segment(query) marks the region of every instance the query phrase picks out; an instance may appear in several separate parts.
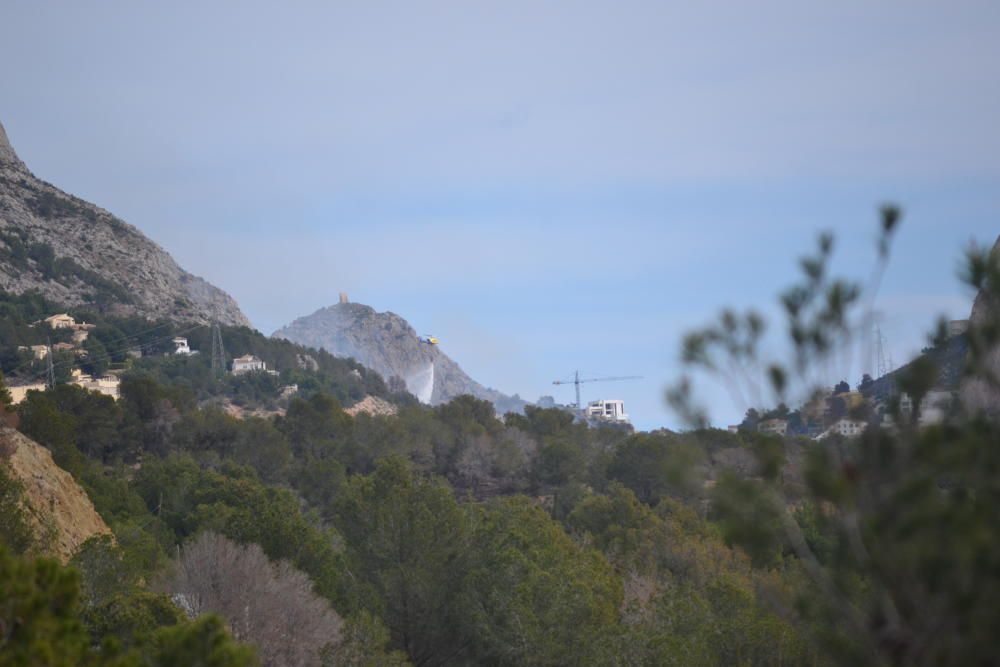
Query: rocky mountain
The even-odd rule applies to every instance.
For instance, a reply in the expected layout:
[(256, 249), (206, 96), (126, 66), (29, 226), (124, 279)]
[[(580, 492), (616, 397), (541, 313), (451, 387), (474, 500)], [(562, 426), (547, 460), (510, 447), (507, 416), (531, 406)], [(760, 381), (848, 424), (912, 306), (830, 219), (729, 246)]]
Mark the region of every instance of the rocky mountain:
[(0, 289), (15, 293), (36, 290), (54, 301), (68, 305), (92, 304), (107, 312), (120, 315), (139, 314), (149, 318), (163, 317), (179, 321), (216, 322), (228, 325), (249, 325), (249, 321), (231, 296), (202, 279), (181, 269), (169, 254), (135, 228), (95, 205), (68, 194), (35, 176), (18, 157), (0, 124)]
[(385, 377), (390, 384), (405, 384), (405, 388), (423, 402), (431, 405), (446, 402), (460, 395), (468, 394), (493, 402), (498, 412), (521, 411), (527, 403), (516, 396), (511, 397), (477, 383), (438, 347), (421, 341), (413, 328), (399, 315), (389, 312), (378, 312), (370, 306), (354, 303), (339, 303), (298, 319), (272, 335), (300, 344), (325, 349), (336, 356), (351, 357)]
[[(938, 370), (937, 389), (957, 392), (963, 409), (971, 413), (981, 411), (994, 418), (1000, 418), (1000, 392), (984, 379), (965, 376), (970, 352), (970, 342), (968, 332), (951, 336), (941, 344), (924, 351), (920, 356), (930, 359)], [(994, 328), (1000, 320), (1000, 297), (985, 287), (976, 296), (969, 317), (969, 326), (973, 328)], [(913, 360), (876, 380), (861, 392), (878, 400), (884, 400), (898, 393), (898, 380), (917, 360)], [(983, 355), (987, 370), (995, 376), (1000, 378), (1000, 346), (996, 346)], [(1000, 262), (1000, 237), (993, 246), (991, 253), (994, 262)]]
[[(980, 410), (994, 418), (1000, 418), (1000, 391), (982, 378), (968, 378), (962, 382), (960, 393), (962, 403), (966, 410), (973, 412)], [(984, 286), (976, 296), (970, 316), (970, 326), (979, 327), (985, 329), (995, 327), (1000, 321), (1000, 296)], [(986, 352), (984, 360), (987, 371), (995, 377), (1000, 377), (1000, 346), (995, 346)], [(1000, 238), (998, 238), (991, 251), (991, 258), (994, 263), (1000, 263)]]
[(0, 449), (14, 477), (22, 482), (30, 520), (36, 533), (44, 537), (45, 551), (65, 563), (87, 539), (95, 535), (109, 534), (110, 530), (94, 507), (86, 493), (69, 473), (56, 465), (49, 450), (8, 426), (0, 424)]

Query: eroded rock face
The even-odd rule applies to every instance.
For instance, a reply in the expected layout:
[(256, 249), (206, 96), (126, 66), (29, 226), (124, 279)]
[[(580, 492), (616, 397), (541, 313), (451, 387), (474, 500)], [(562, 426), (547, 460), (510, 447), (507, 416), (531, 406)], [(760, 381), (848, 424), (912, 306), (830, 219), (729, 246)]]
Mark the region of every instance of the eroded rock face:
[(86, 540), (96, 535), (109, 534), (110, 530), (98, 513), (84, 490), (69, 473), (55, 464), (49, 450), (8, 426), (0, 426), (0, 437), (4, 450), (12, 452), (7, 464), (24, 486), (29, 513), (37, 535), (51, 535), (51, 542), (46, 545), (49, 554), (66, 563)]
[(345, 409), (345, 412), (353, 417), (363, 413), (373, 416), (391, 416), (397, 414), (399, 408), (385, 400), (378, 397), (369, 395), (364, 397), (361, 401), (350, 407)]
[(434, 405), (447, 402), (460, 395), (468, 394), (493, 402), (498, 412), (522, 411), (526, 403), (517, 397), (511, 397), (477, 383), (436, 346), (421, 342), (416, 332), (405, 319), (391, 312), (378, 312), (369, 306), (356, 303), (338, 303), (296, 320), (272, 335), (306, 346), (325, 349), (337, 357), (351, 357), (382, 375), (392, 385), (394, 377), (405, 382), (407, 390), (425, 402)]
[(0, 126), (0, 288), (14, 293), (36, 290), (52, 300), (71, 306), (97, 302), (111, 313), (207, 323), (214, 321), (228, 325), (250, 325), (249, 321), (231, 296), (200, 278), (181, 269), (169, 254), (135, 228), (95, 205), (68, 194), (34, 176), (15, 153), (2, 126)]

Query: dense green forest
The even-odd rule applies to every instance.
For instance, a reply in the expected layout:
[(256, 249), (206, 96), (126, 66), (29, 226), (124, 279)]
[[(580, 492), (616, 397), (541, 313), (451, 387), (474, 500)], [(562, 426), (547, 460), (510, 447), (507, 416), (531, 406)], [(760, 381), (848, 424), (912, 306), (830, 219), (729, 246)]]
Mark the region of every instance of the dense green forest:
[[(388, 391), (380, 378), (355, 364), (243, 330), (223, 331), (230, 354), (255, 353), (303, 389), (276, 416), (236, 418), (212, 402), (221, 396), (265, 406), (279, 386), (252, 386), (212, 373), (206, 354), (180, 359), (156, 347), (183, 326), (140, 343), (152, 354), (130, 361), (115, 342), (142, 340), (140, 332), (159, 324), (91, 317), (110, 363), (124, 370), (119, 401), (66, 384), (30, 395), (17, 409), (21, 431), (51, 450), (56, 461), (82, 484), (115, 536), (91, 539), (65, 569), (37, 555), (44, 543), (20, 515), (22, 488), (5, 473), (0, 479), (4, 551), (0, 557), (0, 596), (5, 629), (0, 664), (243, 665), (740, 665), (989, 664), (993, 655), (1000, 561), (996, 525), (1000, 486), (997, 425), (981, 415), (931, 428), (870, 429), (859, 439), (806, 440), (706, 428), (684, 390), (670, 393), (676, 406), (693, 419), (691, 431), (640, 433), (590, 427), (557, 408), (497, 417), (491, 404), (467, 396), (432, 408)], [(850, 292), (807, 265), (806, 284), (790, 306), (793, 326), (836, 331), (851, 306)], [(15, 347), (38, 342), (29, 323), (54, 311), (34, 297), (8, 297), (3, 310), (4, 370), (16, 378), (36, 372)], [(687, 342), (690, 363), (709, 363), (713, 346), (743, 355), (752, 349), (738, 337), (755, 326), (733, 318)], [(985, 256), (971, 259), (970, 285), (1000, 293), (1000, 266)], [(370, 394), (386, 397), (399, 407), (396, 415), (346, 414), (344, 405)], [(900, 383), (917, 398), (933, 385), (935, 369), (918, 364)], [(972, 354), (996, 344), (1000, 328), (994, 322), (970, 333)], [(804, 336), (799, 352), (819, 358), (826, 352), (817, 336)], [(186, 331), (195, 349), (210, 350), (210, 330)], [(785, 369), (770, 372), (777, 403), (787, 383)], [(968, 374), (985, 366), (973, 355)]]

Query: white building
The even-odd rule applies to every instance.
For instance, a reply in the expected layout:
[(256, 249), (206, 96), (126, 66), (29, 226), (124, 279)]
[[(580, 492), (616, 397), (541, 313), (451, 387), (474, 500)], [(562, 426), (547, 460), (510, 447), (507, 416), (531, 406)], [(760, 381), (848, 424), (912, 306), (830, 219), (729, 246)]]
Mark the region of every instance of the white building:
[(244, 355), (233, 360), (232, 373), (237, 375), (252, 372), (260, 372), (267, 371), (265, 362), (254, 355)]
[[(950, 411), (953, 400), (952, 392), (945, 390), (931, 390), (922, 398), (920, 405), (920, 413), (918, 419), (918, 425), (922, 427), (940, 423), (944, 421)], [(908, 418), (913, 413), (913, 399), (905, 392), (900, 395), (900, 413)]]
[(784, 419), (775, 418), (762, 421), (758, 425), (758, 431), (762, 433), (775, 434), (783, 437), (787, 435), (788, 427), (788, 421)]
[(842, 418), (832, 425), (825, 431), (814, 439), (821, 440), (827, 437), (835, 434), (845, 437), (856, 437), (861, 435), (865, 430), (867, 426), (866, 422), (846, 418)]
[(629, 417), (625, 411), (623, 401), (616, 399), (603, 399), (589, 402), (585, 410), (585, 417), (605, 421), (619, 423), (629, 423)]
[(189, 346), (187, 338), (182, 337), (176, 337), (171, 340), (175, 346), (174, 354), (179, 355), (189, 355), (193, 353)]

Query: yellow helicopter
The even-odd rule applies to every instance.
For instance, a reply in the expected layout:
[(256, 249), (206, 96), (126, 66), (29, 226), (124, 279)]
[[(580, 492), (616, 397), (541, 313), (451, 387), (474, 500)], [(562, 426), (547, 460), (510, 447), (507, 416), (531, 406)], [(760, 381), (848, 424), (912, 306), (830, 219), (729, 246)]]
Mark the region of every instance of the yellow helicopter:
[(427, 335), (423, 336), (419, 336), (418, 338), (420, 342), (431, 345), (438, 345), (439, 339), (432, 335)]

